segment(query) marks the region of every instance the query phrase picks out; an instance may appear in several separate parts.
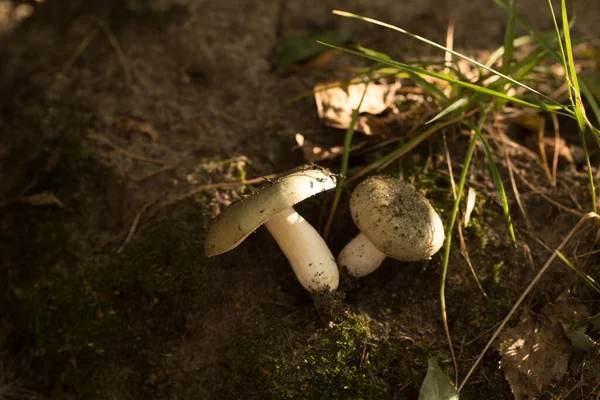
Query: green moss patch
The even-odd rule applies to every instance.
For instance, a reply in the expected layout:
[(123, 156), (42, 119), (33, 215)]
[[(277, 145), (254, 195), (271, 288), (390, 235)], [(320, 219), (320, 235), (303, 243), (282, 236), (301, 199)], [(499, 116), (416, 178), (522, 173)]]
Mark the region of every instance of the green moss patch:
[(390, 398), (394, 394), (405, 393), (408, 398), (416, 397), (418, 388), (426, 369), (426, 356), (422, 351), (404, 341), (373, 338), (368, 318), (357, 313), (347, 313), (334, 322), (330, 322), (328, 327), (317, 330), (311, 337), (302, 341), (291, 332), (270, 332), (267, 340), (254, 341), (252, 348), (246, 343), (243, 348), (252, 350), (246, 353), (248, 372), (252, 377), (253, 384), (249, 391), (255, 394), (256, 398), (280, 399), (284, 398), (303, 399), (359, 399)]

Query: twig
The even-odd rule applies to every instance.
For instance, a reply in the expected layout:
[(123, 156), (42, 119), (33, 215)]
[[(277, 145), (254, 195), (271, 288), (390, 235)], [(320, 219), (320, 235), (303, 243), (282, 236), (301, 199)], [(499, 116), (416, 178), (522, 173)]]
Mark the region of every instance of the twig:
[[(487, 295), (484, 290), (479, 280), (471, 262), (462, 231), (461, 223), (457, 225), (458, 229), (459, 237), (460, 241), (461, 253), (465, 260), (475, 280), (478, 287), (482, 293), (487, 300)], [(444, 132), (442, 135), (449, 176), (454, 200), (456, 201), (457, 197), (456, 187), (454, 179), (452, 165), (450, 156), (447, 144), (446, 135)]]
[(139, 223), (140, 219), (142, 215), (151, 205), (157, 201), (157, 199), (152, 199), (145, 204), (135, 217), (126, 237), (123, 243), (119, 249), (117, 250), (117, 254), (120, 254), (126, 245), (128, 244), (132, 237)]
[(125, 76), (125, 80), (127, 84), (131, 83), (131, 78), (129, 65), (123, 51), (116, 38), (104, 20), (98, 20), (99, 24), (117, 55)]
[(491, 125), (496, 132), (499, 137), (510, 178), (512, 188), (515, 195), (515, 199), (519, 208), (519, 209), (525, 220), (527, 229), (531, 231), (532, 224), (525, 207), (521, 199), (520, 194), (514, 176), (514, 166), (509, 156), (508, 151), (506, 147), (506, 138), (504, 134), (500, 132), (496, 125), (497, 121), (496, 121)]
[(537, 139), (538, 137), (538, 144), (540, 155), (542, 160), (543, 168), (549, 181), (552, 186), (554, 186), (552, 179), (552, 174), (549, 168), (547, 156), (545, 148), (545, 140), (544, 142), (545, 134), (545, 119), (541, 117), (541, 122), (538, 128)]
[(89, 138), (107, 145), (111, 147), (120, 153), (127, 157), (134, 159), (151, 163), (160, 164), (170, 164), (170, 161), (167, 160), (151, 158), (138, 155), (130, 152), (120, 147), (116, 144), (111, 141), (107, 138), (101, 135), (95, 134), (88, 134), (87, 138)]
[[(577, 268), (571, 263), (569, 262), (565, 255), (558, 251), (558, 255), (566, 266), (568, 267), (577, 275), (589, 285), (593, 290), (597, 291), (600, 286), (595, 280), (595, 279), (583, 271)], [(549, 252), (552, 252), (551, 248), (547, 245), (540, 239), (534, 235), (530, 232), (524, 232), (533, 238), (538, 244), (544, 248)], [(573, 255), (577, 258), (576, 254)]]
[(179, 164), (171, 164), (169, 165), (165, 165), (155, 170), (150, 172), (139, 179), (138, 178), (137, 182), (141, 182), (152, 177), (162, 173), (169, 170), (174, 169)]
[(554, 133), (554, 150), (552, 168), (552, 186), (555, 187), (557, 180), (557, 173), (559, 153), (560, 139), (560, 130), (558, 118), (556, 114), (552, 113), (551, 118), (553, 123)]
[(559, 253), (572, 237), (583, 225), (585, 223), (591, 219), (598, 221), (600, 218), (595, 212), (589, 212), (583, 216), (567, 236), (556, 249), (543, 266), (524, 291), (503, 320), (490, 339), (459, 386), (458, 391), (460, 392), (478, 365), (481, 360), (505, 326), (512, 317), (525, 298), (531, 291), (550, 266)]
[(450, 155), (447, 143), (446, 133), (444, 132), (443, 131), (442, 136), (444, 149), (445, 153), (445, 157), (447, 162), (448, 171), (453, 197), (456, 200), (457, 195), (455, 182), (453, 172)]
[(72, 68), (74, 64), (85, 51), (98, 34), (100, 32), (100, 28), (96, 28), (96, 29), (83, 39), (72, 55), (69, 59), (64, 65), (60, 72), (56, 73), (55, 77), (51, 83), (50, 88), (56, 87), (57, 82), (60, 78), (64, 78)]
[(525, 178), (522, 173), (517, 170), (517, 175), (533, 192), (537, 194), (550, 203), (563, 210), (570, 213), (580, 217), (584, 214), (581, 212), (565, 206), (556, 201), (552, 199), (548, 196), (538, 189)]
[[(452, 232), (455, 224), (464, 190), (465, 182), (477, 141), (477, 137), (473, 135), (466, 154), (463, 168), (461, 173), (457, 192), (449, 222), (446, 224), (446, 233), (444, 243), (444, 254), (439, 295), (442, 320), (444, 331), (455, 369), (456, 378), (455, 382), (458, 382), (458, 367), (455, 354), (448, 322), (445, 292), (452, 236)], [(482, 115), (479, 123), (482, 123), (484, 115)]]
[(461, 223), (457, 225), (458, 230), (461, 250), (461, 254), (462, 254), (479, 289), (486, 300), (488, 299), (487, 294), (483, 288), (471, 262), (462, 231)]

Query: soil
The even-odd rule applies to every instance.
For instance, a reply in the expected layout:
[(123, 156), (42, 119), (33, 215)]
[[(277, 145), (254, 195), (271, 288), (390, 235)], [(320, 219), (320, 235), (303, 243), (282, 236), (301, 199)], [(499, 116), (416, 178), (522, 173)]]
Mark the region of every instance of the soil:
[[(298, 132), (321, 146), (343, 143), (344, 131), (325, 127), (319, 120), (312, 95), (285, 107), (284, 103), (328, 79), (349, 79), (348, 68), (370, 65), (355, 57), (338, 54), (322, 68), (270, 68), (269, 59), (285, 36), (323, 29), (351, 29), (353, 43), (366, 43), (401, 60), (441, 55), (405, 36), (365, 23), (331, 14), (337, 8), (376, 18), (444, 43), (449, 17), (456, 20), (455, 47), (472, 55), (487, 53), (502, 45), (506, 16), (492, 1), (439, 2), (435, 1), (276, 1), (111, 0), (100, 2), (50, 0), (18, 3), (33, 15), (15, 24), (16, 15), (0, 17), (0, 288), (0, 398), (113, 399), (348, 399), (415, 399), (425, 376), (428, 356), (434, 356), (454, 380), (453, 366), (438, 305), (442, 253), (425, 263), (402, 263), (388, 258), (379, 270), (360, 281), (343, 275), (336, 295), (311, 297), (299, 284), (281, 251), (265, 229), (260, 229), (232, 251), (211, 259), (204, 256), (204, 237), (208, 224), (219, 211), (251, 190), (238, 181), (287, 171), (307, 163), (294, 138)], [(524, 184), (520, 189), (532, 226), (527, 225), (510, 190), (509, 200), (519, 245), (513, 246), (482, 150), (477, 152), (469, 182), (480, 194), (469, 227), (462, 227), (467, 251), (488, 298), (482, 295), (460, 250), (458, 235), (454, 233), (447, 283), (446, 306), (460, 375), (464, 376), (498, 324), (545, 261), (589, 208), (590, 198), (584, 164), (568, 164), (560, 168), (557, 187), (551, 188), (539, 163), (515, 152), (515, 163), (554, 203)], [(437, 136), (382, 172), (407, 179), (431, 200), (446, 222), (453, 204), (442, 144)], [(584, 303), (591, 315), (599, 313), (600, 297), (563, 264), (555, 263), (525, 302), (524, 308), (536, 314), (564, 292)], [(597, 398), (600, 379), (599, 355), (578, 352), (570, 358), (568, 373), (544, 387), (540, 398)], [(511, 389), (498, 365), (501, 356), (493, 346), (460, 395), (465, 399), (511, 399)], [(599, 257), (594, 252), (594, 233), (588, 226), (562, 252), (592, 277), (600, 277)], [(334, 255), (358, 232), (347, 210), (351, 184), (345, 187), (328, 243)], [(598, 0), (580, 0), (573, 37), (600, 37)], [(319, 230), (323, 229), (334, 193), (325, 193), (299, 204), (296, 209)], [(545, 2), (518, 1), (520, 14), (538, 31), (553, 29)], [(469, 138), (447, 131), (455, 178), (459, 174)], [(351, 157), (349, 176), (395, 147), (390, 146)], [(578, 145), (577, 128), (564, 122), (562, 136), (569, 145)], [(525, 144), (523, 129), (510, 127), (511, 137)], [(339, 172), (339, 158), (319, 163)], [(18, 5), (0, 0), (0, 13)], [(500, 164), (501, 176), (509, 183), (508, 170)], [(197, 189), (221, 181), (229, 185)], [(357, 141), (377, 141), (357, 134)]]

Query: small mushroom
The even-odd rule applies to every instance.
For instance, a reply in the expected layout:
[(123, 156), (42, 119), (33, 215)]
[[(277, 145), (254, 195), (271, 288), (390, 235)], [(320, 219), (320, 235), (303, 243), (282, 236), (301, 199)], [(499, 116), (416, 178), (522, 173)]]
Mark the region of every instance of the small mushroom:
[(264, 224), (288, 259), (299, 281), (309, 292), (332, 291), (338, 288), (339, 274), (335, 259), (322, 237), (307, 221), (294, 210), (293, 206), (309, 197), (332, 188), (336, 187), (336, 178), (326, 170), (311, 166), (283, 177), (258, 192), (231, 205), (215, 218), (211, 224), (205, 241), (205, 253), (209, 258), (229, 251), (236, 247), (249, 235)]
[(445, 236), (442, 221), (427, 199), (402, 181), (386, 176), (372, 176), (365, 180), (355, 188), (350, 199), (350, 209), (352, 217), (361, 232), (344, 247), (338, 256), (338, 264), (354, 277), (364, 277), (377, 269), (386, 257), (404, 261), (416, 261), (428, 259), (440, 249), (443, 244)]

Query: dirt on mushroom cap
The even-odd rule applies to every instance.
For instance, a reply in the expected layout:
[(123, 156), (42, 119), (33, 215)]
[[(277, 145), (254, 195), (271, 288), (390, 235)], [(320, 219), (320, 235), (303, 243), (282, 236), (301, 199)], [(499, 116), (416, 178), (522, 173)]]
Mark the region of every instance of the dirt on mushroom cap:
[(404, 261), (416, 261), (428, 259), (440, 249), (444, 239), (444, 231), (442, 221), (427, 199), (408, 185), (400, 180), (387, 176), (373, 176), (365, 180), (354, 190), (350, 199), (350, 208), (352, 217), (363, 234), (381, 251), (389, 257)]
[(224, 253), (236, 247), (248, 236), (274, 215), (318, 193), (334, 188), (337, 182), (335, 176), (327, 170), (314, 166), (307, 169), (303, 169), (283, 177), (264, 188), (259, 192), (231, 205), (214, 219), (207, 234), (205, 245), (205, 254), (210, 257)]

